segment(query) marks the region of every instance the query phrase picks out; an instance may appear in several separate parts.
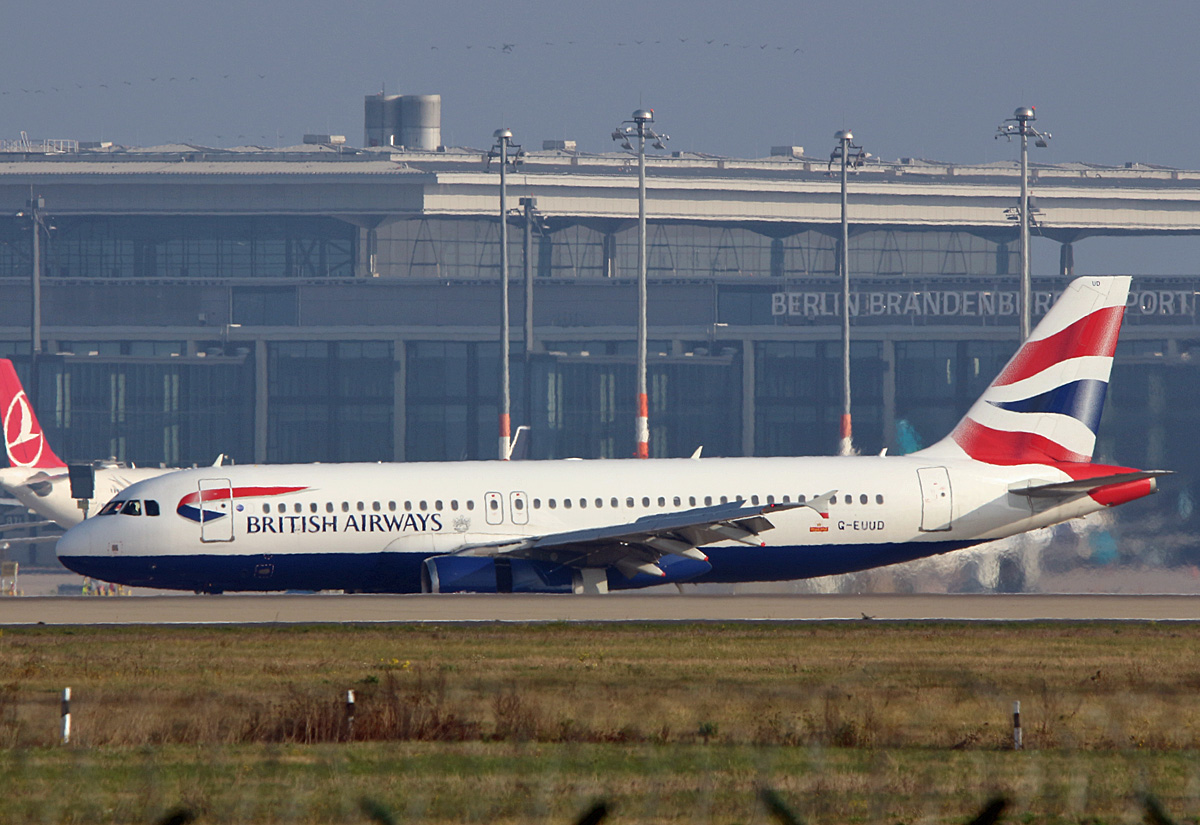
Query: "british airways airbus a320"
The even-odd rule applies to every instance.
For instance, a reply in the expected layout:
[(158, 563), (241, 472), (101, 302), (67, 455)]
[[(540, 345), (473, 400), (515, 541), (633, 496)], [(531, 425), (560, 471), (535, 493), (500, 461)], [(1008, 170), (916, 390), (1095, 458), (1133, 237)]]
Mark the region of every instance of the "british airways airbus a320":
[(948, 437), (928, 449), (906, 456), (242, 466), (183, 470), (130, 485), (94, 517), (71, 529), (57, 546), (65, 566), (90, 577), (128, 585), (201, 591), (343, 590), (358, 592), (601, 592), (673, 582), (738, 582), (798, 579), (855, 571), (940, 554), (1075, 518), (1151, 494), (1162, 471), (1145, 471), (1090, 462), (1130, 282), (1128, 277), (1075, 279), (1013, 358)]

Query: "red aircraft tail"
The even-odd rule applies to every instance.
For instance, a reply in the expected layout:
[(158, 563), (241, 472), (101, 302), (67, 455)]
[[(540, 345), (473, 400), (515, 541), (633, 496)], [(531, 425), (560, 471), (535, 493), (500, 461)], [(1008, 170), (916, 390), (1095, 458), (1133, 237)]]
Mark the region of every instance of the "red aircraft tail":
[(62, 468), (66, 465), (53, 451), (47, 443), (45, 437), (11, 361), (7, 359), (0, 359), (0, 408), (3, 412), (3, 425), (6, 450), (11, 466), (41, 469)]

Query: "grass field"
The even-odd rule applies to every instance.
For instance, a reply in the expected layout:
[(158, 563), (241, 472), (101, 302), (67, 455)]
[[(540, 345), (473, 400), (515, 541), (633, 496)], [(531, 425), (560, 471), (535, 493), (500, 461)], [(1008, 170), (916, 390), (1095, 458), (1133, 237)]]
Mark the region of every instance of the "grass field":
[[(963, 822), (994, 793), (1012, 798), (1011, 819), (1030, 822), (1132, 822), (1141, 819), (1136, 796), (1150, 790), (1182, 821), (1195, 821), (1200, 805), (1200, 624), (887, 624), (865, 622), (832, 624), (564, 625), (5, 628), (0, 636), (0, 778), (8, 804), (0, 806), (0, 822), (147, 822), (181, 804), (213, 822), (366, 822), (361, 800), (374, 799), (405, 822), (568, 822), (597, 797), (613, 801), (613, 822), (766, 822), (756, 788), (773, 786), (811, 823)], [(59, 745), (59, 691), (72, 687), (73, 742)], [(1026, 751), (1011, 752), (1011, 705), (1021, 700)], [(346, 720), (345, 693), (357, 695), (353, 725)]]

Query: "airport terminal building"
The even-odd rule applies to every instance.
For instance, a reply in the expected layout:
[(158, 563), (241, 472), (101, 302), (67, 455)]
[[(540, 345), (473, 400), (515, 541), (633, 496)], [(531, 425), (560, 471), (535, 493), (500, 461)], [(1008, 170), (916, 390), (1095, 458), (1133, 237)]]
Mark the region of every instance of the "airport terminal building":
[[(0, 348), (36, 386), (30, 394), (58, 453), (70, 461), (114, 457), (143, 464), (208, 464), (222, 452), (239, 463), (494, 459), (499, 388), (499, 175), (486, 150), (399, 147), (373, 131), (368, 98), (366, 148), (355, 149), (327, 135), (288, 149), (27, 145), (0, 156)], [(767, 158), (743, 160), (674, 152), (648, 159), (649, 385), (652, 456), (804, 455), (834, 452), (840, 412), (839, 179), (825, 158), (807, 157), (798, 147), (776, 147)], [(1013, 352), (1017, 340), (1018, 239), (1011, 215), (1020, 186), (1016, 163), (966, 167), (904, 159), (865, 162), (850, 181), (854, 441), (863, 452), (906, 452), (942, 437)], [(586, 154), (558, 140), (528, 154), (508, 176), (513, 423), (532, 426), (531, 458), (624, 457), (633, 454), (637, 248), (637, 161), (627, 153)], [(1195, 277), (1136, 277), (1096, 454), (1108, 461), (1184, 471), (1138, 513), (1164, 530), (1190, 519), (1199, 452), (1189, 426), (1200, 392), (1200, 330), (1197, 325), (1200, 266)], [(1059, 243), (1058, 277), (1035, 281), (1035, 319), (1074, 272), (1073, 244), (1094, 235), (1200, 233), (1200, 172), (1077, 164), (1033, 167), (1039, 233)], [(40, 278), (35, 281), (31, 195), (38, 207)], [(39, 296), (40, 355), (31, 363), (35, 286)]]

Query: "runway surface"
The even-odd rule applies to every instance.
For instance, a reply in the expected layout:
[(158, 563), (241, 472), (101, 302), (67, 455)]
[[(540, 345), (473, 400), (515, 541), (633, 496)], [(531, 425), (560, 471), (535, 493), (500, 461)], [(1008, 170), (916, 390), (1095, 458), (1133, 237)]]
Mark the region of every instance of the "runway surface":
[(0, 597), (0, 625), (193, 624), (444, 622), (579, 622), (664, 621), (959, 620), (1033, 621), (1038, 620), (1200, 621), (1200, 596), (1090, 595), (686, 595), (658, 593), (597, 596), (460, 595), (379, 596), (375, 595), (266, 595), (91, 597)]

